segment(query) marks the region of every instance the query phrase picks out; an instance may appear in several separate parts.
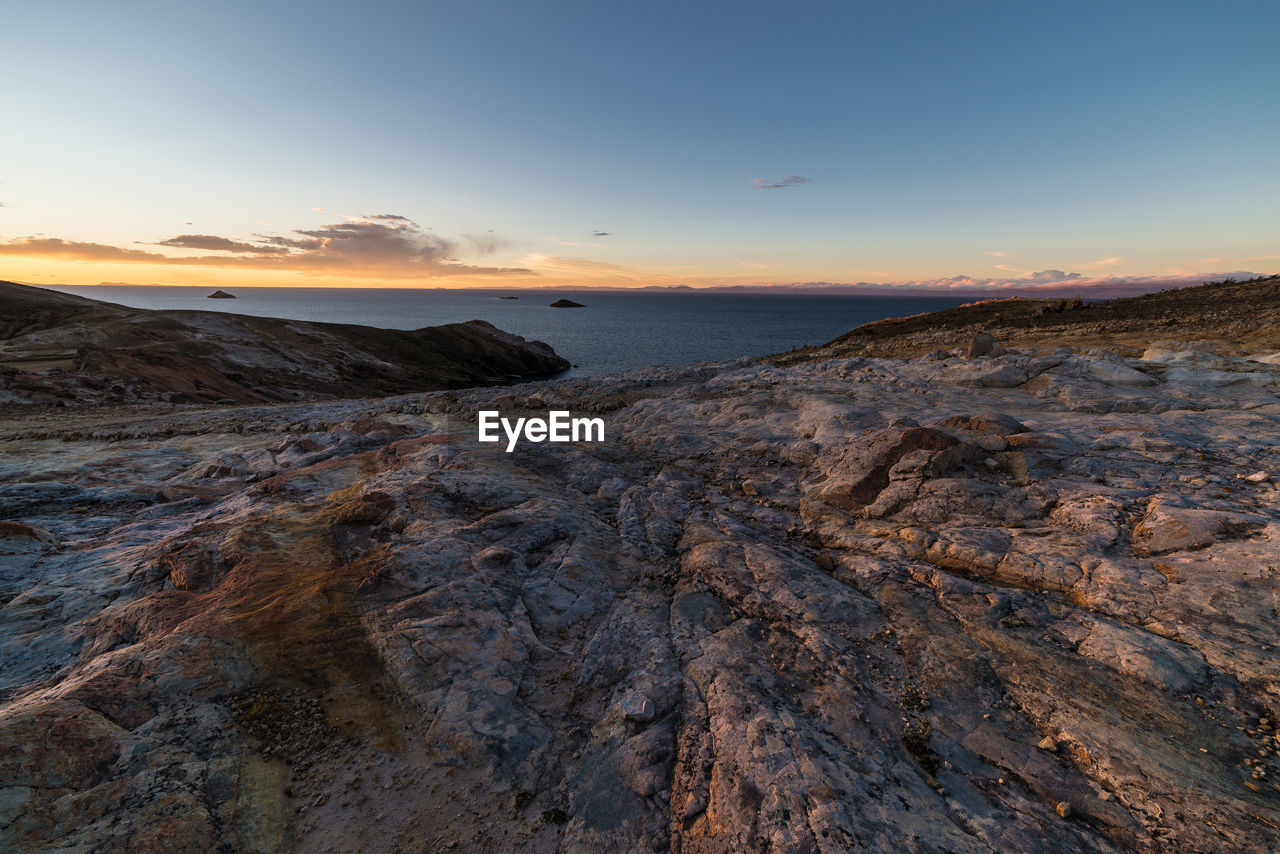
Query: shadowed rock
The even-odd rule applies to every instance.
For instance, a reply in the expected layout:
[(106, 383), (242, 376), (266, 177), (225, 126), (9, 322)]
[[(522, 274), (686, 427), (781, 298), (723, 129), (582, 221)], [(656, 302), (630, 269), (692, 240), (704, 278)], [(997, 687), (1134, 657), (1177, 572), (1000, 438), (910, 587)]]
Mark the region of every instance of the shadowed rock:
[(210, 312), (131, 309), (27, 286), (0, 284), (0, 403), (23, 401), (58, 405), (144, 402), (255, 403), (313, 398), (362, 397), (485, 384), (509, 378), (553, 374), (570, 366), (546, 344), (524, 340), (480, 320), (414, 330), (391, 330), (344, 324), (316, 323)]
[(905, 475), (908, 466), (917, 471), (922, 470), (938, 457), (931, 452), (952, 448), (960, 443), (954, 437), (931, 428), (910, 427), (905, 429), (891, 428), (877, 435), (866, 445), (860, 445), (847, 455), (848, 459), (818, 490), (817, 497), (828, 504), (845, 509), (857, 509), (872, 503), (889, 484), (893, 474)]
[(1146, 514), (1134, 528), (1132, 539), (1134, 553), (1141, 555), (1158, 555), (1181, 550), (1203, 548), (1221, 539), (1244, 536), (1266, 524), (1266, 519), (1258, 516), (1218, 510), (1171, 506), (1165, 501), (1157, 499), (1152, 501)]
[(1006, 351), (999, 345), (994, 337), (987, 333), (983, 333), (972, 339), (965, 352), (965, 358), (970, 359), (986, 356), (996, 356), (1003, 355)]

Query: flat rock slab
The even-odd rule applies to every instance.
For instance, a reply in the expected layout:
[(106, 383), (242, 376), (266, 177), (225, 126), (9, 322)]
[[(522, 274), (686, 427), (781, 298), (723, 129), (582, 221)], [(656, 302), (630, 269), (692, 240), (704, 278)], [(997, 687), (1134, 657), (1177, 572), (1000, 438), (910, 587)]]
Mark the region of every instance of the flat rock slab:
[(1138, 555), (1160, 555), (1181, 550), (1203, 548), (1223, 539), (1245, 536), (1265, 525), (1267, 520), (1259, 516), (1234, 512), (1173, 506), (1156, 498), (1152, 501), (1148, 511), (1133, 530), (1132, 539), (1134, 553)]

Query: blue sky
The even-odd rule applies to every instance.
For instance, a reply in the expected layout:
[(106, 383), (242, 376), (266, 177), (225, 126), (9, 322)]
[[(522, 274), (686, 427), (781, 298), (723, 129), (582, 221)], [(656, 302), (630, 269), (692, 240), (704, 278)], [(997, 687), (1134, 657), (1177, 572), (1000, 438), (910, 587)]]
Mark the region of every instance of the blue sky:
[(0, 278), (55, 282), (474, 285), (860, 282), (924, 283), (961, 276), (998, 285), (1045, 270), (1139, 278), (1280, 269), (1280, 65), (1273, 59), (1280, 4), (1147, 2), (541, 3), (86, 3), (49, 1), (6, 9), (6, 128), (0, 148)]

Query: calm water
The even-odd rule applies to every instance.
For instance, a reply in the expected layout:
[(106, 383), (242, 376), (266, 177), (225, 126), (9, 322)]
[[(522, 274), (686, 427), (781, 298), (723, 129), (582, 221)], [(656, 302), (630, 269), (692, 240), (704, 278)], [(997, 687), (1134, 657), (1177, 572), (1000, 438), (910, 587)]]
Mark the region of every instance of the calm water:
[[(116, 286), (66, 287), (57, 290), (139, 308), (212, 310), (254, 315), (405, 329), (479, 319), (529, 339), (545, 341), (576, 365), (573, 374), (592, 375), (658, 364), (727, 360), (749, 355), (763, 355), (827, 341), (863, 323), (879, 319), (941, 309), (965, 302), (962, 298), (676, 292), (562, 291), (515, 292), (504, 290), (228, 288), (236, 300), (208, 300), (213, 288)], [(548, 304), (563, 297), (585, 304), (585, 309), (551, 309)], [(517, 300), (498, 299), (504, 295), (519, 295)]]

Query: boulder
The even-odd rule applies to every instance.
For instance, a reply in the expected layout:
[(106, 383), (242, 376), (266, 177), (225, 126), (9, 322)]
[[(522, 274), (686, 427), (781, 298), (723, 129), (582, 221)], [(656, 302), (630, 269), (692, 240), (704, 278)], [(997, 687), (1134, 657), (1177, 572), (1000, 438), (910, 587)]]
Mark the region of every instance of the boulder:
[(994, 337), (988, 333), (982, 333), (975, 337), (968, 346), (965, 352), (965, 358), (970, 359), (986, 356), (997, 356), (1002, 355), (1006, 352), (1004, 348), (1000, 346)]

